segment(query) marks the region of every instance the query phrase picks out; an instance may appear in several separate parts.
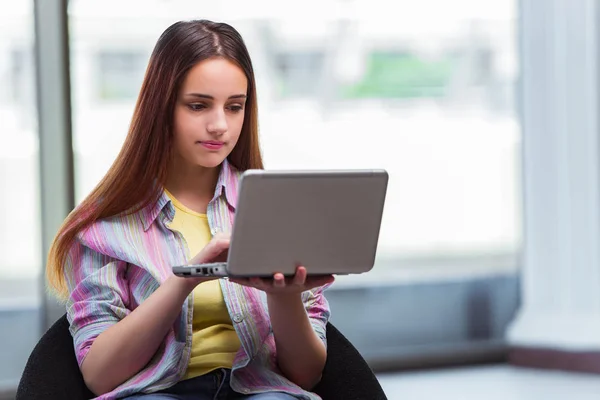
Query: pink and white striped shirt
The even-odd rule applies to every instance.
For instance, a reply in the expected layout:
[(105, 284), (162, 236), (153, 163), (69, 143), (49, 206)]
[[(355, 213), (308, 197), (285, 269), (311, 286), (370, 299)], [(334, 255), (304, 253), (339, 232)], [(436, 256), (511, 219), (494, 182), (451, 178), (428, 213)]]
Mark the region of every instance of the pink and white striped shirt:
[[(65, 270), (70, 295), (67, 302), (67, 312), (77, 360), (80, 366), (97, 336), (126, 316), (147, 298), (172, 274), (170, 266), (185, 264), (189, 258), (186, 245), (181, 235), (168, 229), (167, 225), (174, 218), (175, 209), (164, 193), (156, 204), (129, 215), (113, 217), (96, 222), (80, 233), (69, 255)], [(302, 399), (321, 399), (315, 394), (304, 390), (283, 376), (276, 363), (276, 347), (268, 313), (265, 293), (221, 279), (220, 283), (227, 308), (242, 345), (235, 357), (231, 375), (232, 390), (247, 394), (272, 391), (283, 391)], [(184, 375), (191, 355), (193, 299), (191, 294), (183, 304), (181, 314), (154, 356), (145, 368), (109, 393), (102, 395), (96, 399), (117, 399), (137, 393), (150, 393), (175, 385)], [(222, 166), (214, 196), (208, 206), (207, 215), (212, 234), (231, 231), (237, 202), (237, 191), (240, 174), (226, 160)], [(325, 327), (331, 313), (322, 287), (302, 293), (304, 304), (314, 330), (326, 345)]]

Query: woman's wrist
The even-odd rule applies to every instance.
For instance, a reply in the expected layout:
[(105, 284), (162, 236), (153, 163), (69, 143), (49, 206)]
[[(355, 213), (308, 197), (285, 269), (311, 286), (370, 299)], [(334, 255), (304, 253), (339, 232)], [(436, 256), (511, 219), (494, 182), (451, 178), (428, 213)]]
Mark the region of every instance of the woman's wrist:
[(171, 281), (171, 283), (176, 289), (182, 293), (187, 297), (199, 284), (212, 280), (217, 279), (218, 278), (200, 277), (180, 277), (175, 275), (171, 275), (166, 281)]
[(171, 287), (177, 292), (181, 294), (185, 298), (192, 292), (199, 282), (196, 281), (196, 279), (179, 277), (175, 275), (171, 275), (163, 284), (163, 285)]
[(272, 303), (283, 306), (300, 302), (302, 302), (302, 293), (267, 293), (267, 302), (269, 305)]

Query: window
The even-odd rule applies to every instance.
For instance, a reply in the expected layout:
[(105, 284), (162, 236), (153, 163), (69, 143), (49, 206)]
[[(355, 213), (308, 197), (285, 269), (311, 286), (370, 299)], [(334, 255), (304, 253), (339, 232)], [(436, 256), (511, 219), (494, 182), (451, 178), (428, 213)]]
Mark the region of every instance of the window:
[(319, 84), (318, 79), (321, 75), (323, 65), (324, 57), (323, 53), (318, 51), (308, 52), (297, 51), (278, 54), (274, 61), (279, 78), (279, 95), (285, 98), (301, 97), (316, 98), (319, 94)]
[(33, 49), (16, 46), (17, 47), (3, 49), (3, 55), (0, 64), (0, 79), (5, 90), (0, 91), (0, 103), (23, 106), (28, 102), (33, 101), (34, 86), (31, 78), (33, 75)]
[(453, 70), (453, 60), (446, 56), (433, 60), (423, 59), (416, 54), (397, 52), (374, 51), (366, 58), (367, 69), (358, 82), (351, 85), (345, 85), (340, 93), (341, 97), (358, 99), (363, 98), (400, 99), (439, 98), (444, 96), (449, 85)]
[[(78, 195), (80, 200), (108, 169), (123, 141), (150, 52), (161, 31), (176, 20), (198, 17), (229, 21), (242, 32), (256, 65), (260, 105), (270, 111), (260, 114), (265, 161), (268, 168), (386, 168), (390, 174), (390, 184), (380, 241), (379, 262), (372, 275), (382, 277), (397, 273), (404, 266), (475, 264), (480, 268), (514, 268), (520, 245), (519, 177), (520, 131), (513, 98), (517, 76), (516, 65), (515, 11), (513, 2), (498, 2), (493, 12), (484, 7), (456, 7), (439, 22), (428, 13), (432, 2), (412, 3), (399, 22), (385, 17), (386, 2), (339, 2), (357, 9), (350, 22), (337, 16), (333, 9), (323, 8), (308, 27), (298, 23), (294, 9), (275, 8), (268, 19), (258, 19), (239, 3), (234, 21), (215, 3), (203, 5), (202, 15), (189, 14), (188, 1), (169, 1), (171, 13), (167, 16), (158, 12), (163, 2), (144, 3), (148, 18), (137, 18), (134, 3), (117, 7), (119, 15), (96, 16), (92, 3), (71, 1), (73, 48), (80, 49), (74, 69), (81, 70), (73, 84), (75, 92), (91, 85), (99, 88), (99, 100), (120, 100), (111, 104), (96, 101), (76, 103), (75, 125)], [(95, 63), (84, 60), (100, 42), (98, 75), (84, 72)], [(97, 27), (112, 25), (111, 30), (89, 29), (92, 20)], [(422, 27), (409, 22), (421, 18)]]
[(14, 49), (12, 50), (5, 49), (0, 66), (0, 78), (2, 82), (2, 87), (6, 89), (0, 92), (0, 102), (7, 104), (8, 103), (13, 103), (17, 100), (18, 94), (18, 90), (19, 74), (23, 71), (22, 52)]
[(0, 390), (16, 387), (23, 368), (31, 350), (39, 338), (39, 329), (42, 290), (40, 286), (41, 256), (38, 157), (38, 143), (34, 86), (33, 41), (33, 19), (32, 2), (19, 2), (0, 0), (0, 89), (0, 176), (0, 289), (0, 352), (2, 359), (0, 366)]
[(134, 51), (124, 51), (108, 50), (98, 52), (98, 91), (97, 95), (100, 100), (113, 101), (132, 101), (136, 99), (141, 85), (147, 59), (143, 53), (138, 53)]

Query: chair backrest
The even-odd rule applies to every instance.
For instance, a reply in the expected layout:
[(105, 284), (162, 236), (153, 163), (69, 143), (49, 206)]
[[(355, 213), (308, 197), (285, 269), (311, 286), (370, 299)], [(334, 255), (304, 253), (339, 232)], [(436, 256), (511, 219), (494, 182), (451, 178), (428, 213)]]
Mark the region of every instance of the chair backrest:
[[(43, 336), (31, 353), (18, 387), (16, 400), (85, 400), (95, 397), (86, 387), (76, 361), (68, 321), (65, 315), (58, 320)], [(325, 400), (341, 399), (350, 400), (388, 400), (371, 369), (359, 353), (352, 345), (332, 324), (327, 324), (328, 357), (321, 381), (314, 391)]]
[(77, 363), (75, 356), (72, 337), (69, 331), (69, 325), (66, 315), (57, 320), (53, 325), (43, 336), (33, 350), (27, 362), (17, 390), (16, 400), (40, 400), (44, 399), (51, 400), (66, 399), (79, 400), (90, 399), (96, 397), (87, 389)]
[(327, 323), (327, 359), (320, 383), (314, 388), (314, 392), (321, 396), (325, 400), (333, 399), (356, 400), (388, 400), (384, 392), (371, 368), (358, 351), (333, 324)]

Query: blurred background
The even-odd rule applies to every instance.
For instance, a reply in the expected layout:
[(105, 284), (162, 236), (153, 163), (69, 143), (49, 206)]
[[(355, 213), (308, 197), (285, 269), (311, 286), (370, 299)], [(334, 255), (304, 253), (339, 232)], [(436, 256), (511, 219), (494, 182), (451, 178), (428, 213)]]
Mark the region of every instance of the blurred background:
[[(240, 31), (250, 51), (257, 76), (262, 147), (267, 168), (386, 168), (391, 176), (375, 269), (365, 276), (339, 278), (328, 294), (332, 309), (332, 322), (353, 342), (381, 378), (389, 398), (430, 399), (442, 392), (455, 399), (493, 398), (488, 391), (496, 385), (521, 388), (501, 399), (563, 398), (532, 391), (550, 381), (598, 392), (600, 388), (596, 375), (539, 374), (537, 369), (516, 369), (519, 365), (546, 369), (554, 363), (523, 357), (519, 350), (593, 354), (600, 351), (600, 299), (598, 191), (597, 58), (598, 3), (594, 0), (457, 0), (453, 1), (307, 0), (298, 4), (266, 1), (116, 0), (0, 0), (0, 355), (0, 398), (11, 398), (30, 351), (50, 324), (65, 312), (44, 290), (43, 271), (48, 244), (66, 213), (86, 196), (111, 165), (123, 142), (152, 48), (162, 31), (177, 20), (197, 18), (228, 22)], [(593, 363), (600, 370), (600, 356)], [(464, 369), (440, 369), (460, 365)]]

